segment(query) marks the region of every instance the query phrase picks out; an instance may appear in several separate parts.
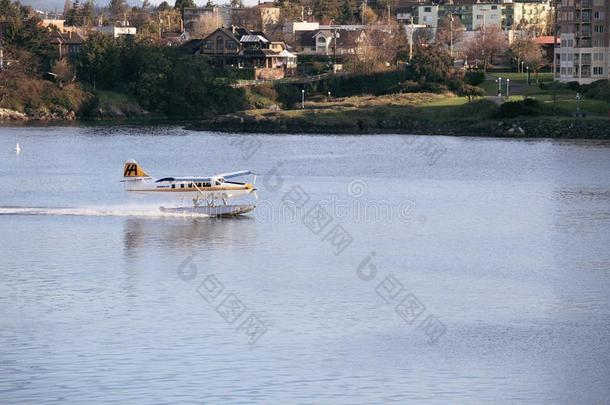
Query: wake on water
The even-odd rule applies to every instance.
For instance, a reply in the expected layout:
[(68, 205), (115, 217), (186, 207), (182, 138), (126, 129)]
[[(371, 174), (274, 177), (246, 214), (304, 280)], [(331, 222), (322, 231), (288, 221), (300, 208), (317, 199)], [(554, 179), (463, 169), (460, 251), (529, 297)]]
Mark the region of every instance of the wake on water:
[(195, 217), (201, 217), (206, 218), (211, 216), (206, 214), (190, 212), (164, 212), (160, 210), (159, 206), (141, 205), (118, 205), (114, 206), (73, 207), (37, 207), (3, 206), (0, 207), (0, 215), (36, 215), (59, 216), (96, 216), (100, 217), (104, 216), (115, 217), (140, 217), (161, 218), (168, 217), (172, 218)]

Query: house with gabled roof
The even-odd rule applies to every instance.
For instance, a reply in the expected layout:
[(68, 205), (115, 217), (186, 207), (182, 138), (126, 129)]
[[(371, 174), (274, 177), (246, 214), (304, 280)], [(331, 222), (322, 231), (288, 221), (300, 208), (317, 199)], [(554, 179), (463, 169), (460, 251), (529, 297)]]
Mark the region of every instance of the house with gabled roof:
[(218, 66), (238, 68), (254, 68), (256, 79), (276, 79), (284, 77), (288, 71), (296, 65), (295, 55), (282, 53), (283, 49), (278, 48), (277, 43), (269, 40), (262, 31), (252, 31), (239, 27), (230, 28), (219, 28), (201, 40), (200, 53), (213, 58)]

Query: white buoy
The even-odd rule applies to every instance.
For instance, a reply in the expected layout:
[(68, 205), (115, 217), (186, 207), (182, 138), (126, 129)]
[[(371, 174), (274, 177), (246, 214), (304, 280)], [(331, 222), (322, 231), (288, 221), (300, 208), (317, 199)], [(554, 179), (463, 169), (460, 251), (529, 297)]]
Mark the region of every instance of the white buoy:
[(15, 149), (16, 154), (20, 154), (21, 150), (21, 148), (19, 144), (20, 143), (17, 143)]

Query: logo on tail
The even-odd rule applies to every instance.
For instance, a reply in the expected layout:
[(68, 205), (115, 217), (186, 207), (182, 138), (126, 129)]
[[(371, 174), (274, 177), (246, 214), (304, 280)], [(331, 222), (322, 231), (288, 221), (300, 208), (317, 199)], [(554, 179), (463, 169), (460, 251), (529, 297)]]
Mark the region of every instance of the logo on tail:
[(124, 168), (124, 172), (123, 177), (128, 178), (146, 177), (150, 177), (135, 161), (131, 160), (125, 163)]

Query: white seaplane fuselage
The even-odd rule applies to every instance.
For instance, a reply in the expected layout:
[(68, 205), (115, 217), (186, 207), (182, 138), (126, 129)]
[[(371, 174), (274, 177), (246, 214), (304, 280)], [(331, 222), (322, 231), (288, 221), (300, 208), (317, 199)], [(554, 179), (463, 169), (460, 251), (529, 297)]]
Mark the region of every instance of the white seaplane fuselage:
[(226, 200), (243, 196), (253, 192), (255, 190), (252, 184), (246, 183), (240, 183), (227, 181), (222, 178), (189, 178), (186, 180), (171, 177), (162, 179), (142, 178), (125, 181), (125, 190), (131, 192), (139, 194), (154, 194), (173, 195), (177, 197), (182, 198), (206, 200)]

